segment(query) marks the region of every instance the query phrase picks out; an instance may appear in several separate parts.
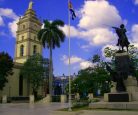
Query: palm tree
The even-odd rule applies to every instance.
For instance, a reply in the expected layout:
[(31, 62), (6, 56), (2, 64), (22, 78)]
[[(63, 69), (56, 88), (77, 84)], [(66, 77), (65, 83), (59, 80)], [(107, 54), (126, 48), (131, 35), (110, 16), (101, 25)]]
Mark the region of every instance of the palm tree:
[(49, 65), (49, 94), (52, 95), (53, 74), (53, 70), (52, 55), (52, 50), (56, 48), (54, 47), (58, 47), (58, 48), (60, 47), (60, 43), (63, 42), (64, 42), (65, 38), (65, 34), (64, 33), (59, 27), (63, 27), (64, 26), (64, 22), (60, 20), (55, 20), (51, 22), (52, 21), (44, 20), (44, 28), (39, 31), (37, 37), (39, 41), (41, 41), (44, 48), (47, 47), (49, 49), (50, 53), (49, 62), (50, 60)]

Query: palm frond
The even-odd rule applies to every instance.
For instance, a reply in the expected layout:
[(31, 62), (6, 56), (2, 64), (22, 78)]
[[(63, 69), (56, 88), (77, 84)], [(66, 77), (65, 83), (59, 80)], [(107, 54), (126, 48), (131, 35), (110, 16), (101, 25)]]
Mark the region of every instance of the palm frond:
[(58, 27), (63, 26), (64, 26), (64, 22), (60, 20), (54, 20), (53, 22), (47, 21), (49, 20), (44, 20), (44, 29), (41, 29), (38, 33), (38, 39), (42, 41), (43, 46), (49, 48), (51, 47), (51, 42), (52, 44), (52, 48), (54, 49), (56, 47), (60, 47), (60, 42), (64, 42), (65, 38), (65, 35), (63, 31)]
[(44, 32), (48, 30), (44, 29), (41, 29), (38, 33), (37, 36), (37, 38), (40, 42), (41, 40), (41, 38)]
[(51, 25), (50, 21), (46, 20), (42, 21), (44, 22), (44, 28), (49, 28)]
[(51, 25), (53, 26), (51, 27), (59, 26), (63, 27), (64, 26), (64, 22), (60, 20), (54, 20)]
[(58, 33), (58, 35), (60, 39), (58, 39), (62, 42), (64, 42), (65, 38), (65, 35), (63, 31), (58, 28), (55, 28), (54, 30), (57, 35)]

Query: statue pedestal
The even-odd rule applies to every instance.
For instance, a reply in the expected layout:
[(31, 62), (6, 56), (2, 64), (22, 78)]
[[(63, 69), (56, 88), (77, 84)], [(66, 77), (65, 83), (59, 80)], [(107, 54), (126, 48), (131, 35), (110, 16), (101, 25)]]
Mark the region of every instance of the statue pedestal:
[(117, 92), (116, 89), (116, 82), (112, 82), (111, 94), (112, 93), (116, 93)]
[(127, 80), (125, 80), (125, 84), (128, 94), (129, 92), (132, 96), (132, 99), (130, 100), (134, 101), (138, 101), (138, 92), (137, 81), (135, 77), (130, 76), (129, 75)]
[(121, 92), (123, 93), (105, 93), (104, 96), (104, 101), (107, 102), (127, 102), (131, 101), (131, 97), (129, 93), (125, 92)]
[(135, 77), (130, 76), (129, 75), (127, 80), (125, 80), (125, 84), (127, 91), (127, 92), (131, 93), (136, 92), (138, 92), (137, 81)]
[(105, 93), (104, 96), (104, 101), (107, 102), (123, 102), (134, 101), (138, 101), (138, 90), (137, 81), (135, 77), (129, 76), (128, 77), (126, 80), (124, 80), (125, 87), (126, 85), (126, 91), (128, 92), (118, 93), (116, 90), (116, 83), (114, 82), (112, 82), (113, 87), (111, 89), (111, 93)]

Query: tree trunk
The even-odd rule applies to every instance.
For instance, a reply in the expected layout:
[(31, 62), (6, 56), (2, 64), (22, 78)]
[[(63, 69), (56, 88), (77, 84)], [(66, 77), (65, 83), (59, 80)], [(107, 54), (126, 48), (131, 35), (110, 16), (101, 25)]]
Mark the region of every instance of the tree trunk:
[(50, 51), (50, 58), (49, 62), (50, 60), (49, 67), (49, 94), (52, 95), (53, 95), (53, 90), (52, 92), (53, 86), (53, 69), (52, 56), (52, 44), (51, 42)]
[(27, 79), (27, 95), (29, 96), (31, 94), (30, 89), (30, 81), (31, 80)]

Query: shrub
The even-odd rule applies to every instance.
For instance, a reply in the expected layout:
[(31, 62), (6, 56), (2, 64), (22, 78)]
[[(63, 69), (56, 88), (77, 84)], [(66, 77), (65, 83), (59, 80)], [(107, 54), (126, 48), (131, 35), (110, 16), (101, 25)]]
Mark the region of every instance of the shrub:
[(87, 106), (89, 105), (89, 101), (87, 100), (74, 100), (72, 103), (72, 104), (74, 108), (78, 108), (82, 107)]
[(52, 102), (60, 102), (60, 95), (55, 95), (57, 96), (52, 96)]

